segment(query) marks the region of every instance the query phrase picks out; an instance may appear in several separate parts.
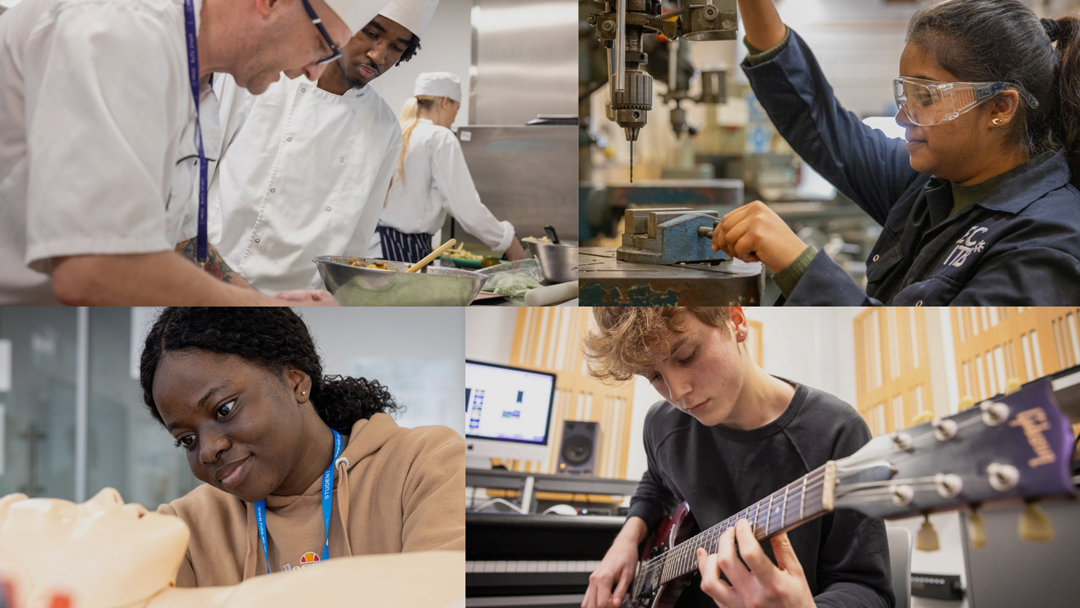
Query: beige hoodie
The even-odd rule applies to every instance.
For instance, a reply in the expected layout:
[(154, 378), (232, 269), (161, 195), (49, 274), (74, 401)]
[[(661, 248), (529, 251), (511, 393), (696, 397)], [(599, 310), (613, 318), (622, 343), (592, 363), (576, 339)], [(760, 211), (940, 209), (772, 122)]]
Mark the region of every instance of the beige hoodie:
[[(356, 421), (342, 454), (350, 464), (340, 463), (335, 471), (329, 550), (329, 557), (436, 550), (465, 550), (463, 501), (465, 457), (463, 438), (448, 427), (432, 426), (409, 429), (399, 427), (388, 414), (376, 414), (369, 420)], [(267, 571), (252, 505), (205, 483), (185, 496), (159, 508), (158, 512), (177, 515), (191, 528), (191, 538), (176, 584), (182, 587), (236, 584)], [(324, 536), (320, 475), (301, 496), (269, 496), (266, 500), (266, 520), (271, 573), (303, 568), (322, 555)]]

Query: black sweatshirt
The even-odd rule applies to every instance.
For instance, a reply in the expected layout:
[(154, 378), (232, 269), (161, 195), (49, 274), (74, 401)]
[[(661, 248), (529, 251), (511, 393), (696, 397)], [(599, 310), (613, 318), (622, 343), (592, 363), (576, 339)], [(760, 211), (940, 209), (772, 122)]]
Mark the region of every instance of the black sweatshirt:
[[(648, 411), (643, 431), (648, 467), (631, 501), (628, 515), (642, 518), (654, 531), (660, 520), (685, 500), (702, 530), (715, 525), (828, 462), (852, 454), (871, 439), (868, 427), (852, 406), (828, 394), (793, 383), (796, 389), (793, 399), (779, 419), (754, 430), (734, 430), (721, 425), (708, 427), (663, 400)], [(818, 607), (891, 608), (895, 602), (891, 587), (887, 538), (884, 523), (842, 508), (788, 532)], [(678, 605), (715, 605), (693, 586), (685, 592)], [(772, 559), (771, 546), (766, 541), (762, 547)]]

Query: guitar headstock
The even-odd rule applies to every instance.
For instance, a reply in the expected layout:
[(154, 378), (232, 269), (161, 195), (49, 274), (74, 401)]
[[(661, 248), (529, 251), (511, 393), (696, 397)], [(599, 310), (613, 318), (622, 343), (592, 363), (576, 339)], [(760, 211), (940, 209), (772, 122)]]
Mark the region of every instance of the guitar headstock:
[(886, 519), (961, 508), (966, 505), (1037, 499), (1075, 494), (1069, 471), (1073, 443), (1072, 428), (1056, 403), (1050, 380), (1039, 380), (1010, 395), (995, 397), (950, 417), (875, 438), (852, 456), (837, 461), (833, 506), (856, 510), (872, 517)]

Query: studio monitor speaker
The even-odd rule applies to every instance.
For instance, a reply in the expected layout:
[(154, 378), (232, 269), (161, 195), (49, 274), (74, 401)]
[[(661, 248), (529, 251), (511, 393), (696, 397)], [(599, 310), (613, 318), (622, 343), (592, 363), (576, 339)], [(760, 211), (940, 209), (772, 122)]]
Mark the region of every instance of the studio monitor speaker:
[(599, 449), (599, 424), (595, 422), (574, 421), (566, 420), (563, 424), (563, 433), (558, 455), (558, 464), (557, 473), (563, 474), (586, 475), (593, 475), (596, 462), (596, 456)]

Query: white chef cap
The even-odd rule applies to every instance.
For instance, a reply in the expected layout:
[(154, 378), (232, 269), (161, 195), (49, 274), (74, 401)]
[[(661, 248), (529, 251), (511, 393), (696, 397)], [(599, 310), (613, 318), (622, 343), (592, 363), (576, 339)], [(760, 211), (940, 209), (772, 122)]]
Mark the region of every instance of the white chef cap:
[(447, 97), (460, 103), (461, 99), (461, 80), (451, 72), (429, 72), (420, 74), (415, 83), (414, 96), (422, 96)]
[(355, 34), (364, 26), (371, 21), (390, 0), (324, 0), (327, 5), (345, 22), (351, 33)]
[(418, 38), (422, 38), (424, 32), (429, 24), (438, 5), (439, 0), (391, 0), (379, 14), (393, 21), (412, 32)]

